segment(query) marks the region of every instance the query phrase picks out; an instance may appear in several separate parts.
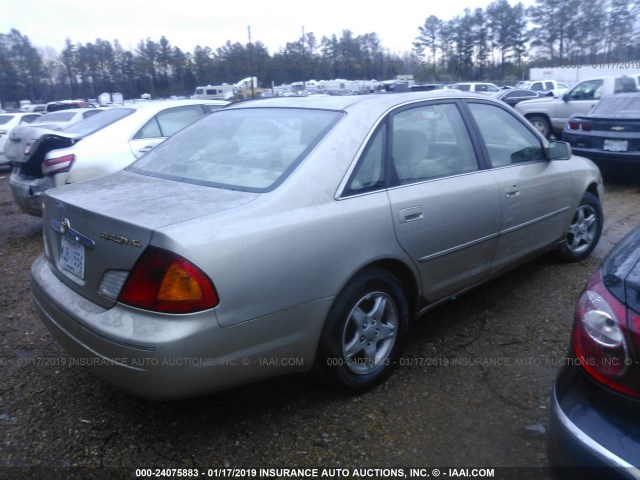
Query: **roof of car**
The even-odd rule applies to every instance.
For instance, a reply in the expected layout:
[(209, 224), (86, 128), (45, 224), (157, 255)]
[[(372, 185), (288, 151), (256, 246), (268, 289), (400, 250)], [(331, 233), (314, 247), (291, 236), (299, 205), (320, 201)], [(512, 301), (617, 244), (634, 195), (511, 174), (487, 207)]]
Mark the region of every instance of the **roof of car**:
[(303, 97), (281, 97), (252, 100), (231, 105), (225, 109), (254, 108), (268, 107), (273, 108), (279, 107), (342, 110), (347, 110), (358, 105), (377, 106), (381, 109), (387, 109), (400, 104), (421, 100), (459, 98), (470, 98), (487, 100), (489, 96), (450, 90), (432, 90), (434, 91), (408, 92), (384, 95), (375, 94), (346, 96), (318, 96), (314, 95)]
[(220, 100), (192, 99), (180, 99), (178, 100), (155, 100), (147, 101), (145, 100), (131, 104), (117, 105), (105, 107), (106, 109), (121, 108), (126, 108), (139, 110), (144, 109), (158, 110), (159, 111), (166, 108), (193, 105), (220, 105), (224, 106), (231, 102)]

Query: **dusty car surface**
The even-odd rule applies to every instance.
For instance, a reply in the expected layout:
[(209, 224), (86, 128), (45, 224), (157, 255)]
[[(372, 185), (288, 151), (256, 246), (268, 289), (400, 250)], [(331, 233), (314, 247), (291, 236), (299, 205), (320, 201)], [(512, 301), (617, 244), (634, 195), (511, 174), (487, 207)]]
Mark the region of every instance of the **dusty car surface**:
[(286, 373), (314, 370), (326, 381), (347, 391), (361, 391), (379, 384), (391, 373), (413, 320), (433, 306), (551, 249), (567, 262), (585, 259), (599, 240), (603, 219), (600, 201), (604, 193), (599, 170), (587, 159), (571, 156), (568, 144), (547, 141), (505, 103), (477, 95), (445, 91), (389, 95), (268, 99), (240, 104), (213, 113), (189, 126), (119, 173), (47, 191), (44, 196), (45, 253), (32, 265), (32, 287), (38, 311), (53, 335), (75, 356), (85, 358), (96, 374), (132, 393), (151, 398), (172, 398), (196, 395)]
[(549, 436), (549, 460), (556, 478), (564, 480), (575, 479), (640, 479), (640, 430), (637, 425), (640, 411), (640, 357), (638, 353), (640, 346), (640, 228), (636, 228), (614, 248), (587, 284), (578, 301), (568, 358), (557, 379), (551, 400), (551, 432)]
[[(127, 166), (180, 129), (216, 109), (221, 108), (230, 102), (215, 100), (177, 100), (142, 103), (124, 107), (100, 109), (82, 109), (87, 112), (104, 112), (74, 125), (68, 126), (59, 132), (53, 133), (46, 128), (26, 127), (12, 132), (5, 152), (14, 166), (10, 179), (12, 192), (16, 202), (24, 212), (38, 216), (42, 214), (42, 193), (50, 188), (93, 178), (117, 171)], [(73, 110), (66, 110), (45, 115), (65, 115)]]

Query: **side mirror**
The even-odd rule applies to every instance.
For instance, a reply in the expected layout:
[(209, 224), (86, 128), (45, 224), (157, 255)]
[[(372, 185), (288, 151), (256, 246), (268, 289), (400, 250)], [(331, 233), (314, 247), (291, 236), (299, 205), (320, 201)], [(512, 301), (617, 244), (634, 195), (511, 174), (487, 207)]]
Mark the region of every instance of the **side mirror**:
[(549, 154), (548, 156), (550, 160), (566, 160), (570, 159), (572, 155), (571, 148), (570, 144), (566, 142), (560, 141), (550, 141), (548, 152)]
[(562, 98), (564, 102), (568, 102), (570, 97), (569, 98), (569, 93), (564, 93), (562, 97)]

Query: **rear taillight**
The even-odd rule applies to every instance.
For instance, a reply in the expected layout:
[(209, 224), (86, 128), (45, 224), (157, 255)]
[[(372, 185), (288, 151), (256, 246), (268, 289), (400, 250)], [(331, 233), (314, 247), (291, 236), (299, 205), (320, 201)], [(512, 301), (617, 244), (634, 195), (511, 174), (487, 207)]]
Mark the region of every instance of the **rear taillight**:
[(75, 155), (70, 154), (60, 157), (58, 157), (45, 160), (42, 165), (42, 171), (44, 175), (53, 175), (64, 172), (68, 172), (70, 169), (72, 164), (75, 159)]
[(136, 263), (125, 284), (119, 297), (119, 302), (139, 308), (160, 312), (184, 314), (210, 309), (218, 305), (219, 301), (215, 288), (212, 282), (204, 272), (187, 260), (176, 254), (150, 245), (142, 254)]
[(37, 139), (30, 139), (25, 143), (24, 155), (29, 155), (30, 152), (34, 144), (36, 143)]
[(579, 130), (581, 129), (588, 132), (592, 130), (592, 124), (589, 122), (570, 121), (568, 124), (570, 130)]
[[(612, 295), (603, 284), (601, 274), (597, 273), (591, 280), (581, 295), (577, 305), (573, 336), (573, 349), (579, 364), (596, 380), (615, 390), (634, 396), (640, 396), (637, 367), (631, 358), (633, 353), (629, 347), (629, 340), (634, 339), (635, 334), (627, 328), (627, 308)], [(629, 310), (629, 314), (635, 313)]]

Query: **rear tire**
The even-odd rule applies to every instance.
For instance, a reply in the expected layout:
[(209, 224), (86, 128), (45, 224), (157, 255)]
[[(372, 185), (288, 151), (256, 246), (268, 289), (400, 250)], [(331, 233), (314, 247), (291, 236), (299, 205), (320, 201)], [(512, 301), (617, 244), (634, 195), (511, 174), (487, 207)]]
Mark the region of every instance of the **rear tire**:
[(575, 212), (564, 241), (558, 247), (556, 251), (558, 258), (565, 262), (578, 262), (587, 258), (596, 246), (600, 238), (603, 226), (603, 212), (599, 199), (592, 193), (586, 192), (582, 198), (578, 207)]
[(409, 306), (401, 282), (388, 271), (378, 268), (369, 268), (355, 276), (337, 297), (327, 317), (321, 336), (314, 368), (316, 372), (324, 381), (341, 390), (351, 393), (358, 393), (372, 388), (384, 381), (391, 373), (396, 363), (406, 336), (409, 323)]

